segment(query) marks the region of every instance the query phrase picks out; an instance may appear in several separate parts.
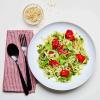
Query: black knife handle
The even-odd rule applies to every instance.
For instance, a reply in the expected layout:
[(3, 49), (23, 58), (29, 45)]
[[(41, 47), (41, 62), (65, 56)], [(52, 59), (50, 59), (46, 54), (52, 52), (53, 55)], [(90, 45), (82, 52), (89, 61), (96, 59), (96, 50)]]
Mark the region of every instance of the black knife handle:
[(28, 95), (29, 93), (24, 79), (22, 75), (21, 71), (19, 67), (19, 64), (16, 63), (20, 77), (22, 85), (25, 95)]
[(29, 91), (30, 89), (31, 91), (32, 87), (30, 76), (29, 68), (27, 58), (27, 56), (25, 56), (26, 69), (26, 73), (27, 81), (27, 87)]

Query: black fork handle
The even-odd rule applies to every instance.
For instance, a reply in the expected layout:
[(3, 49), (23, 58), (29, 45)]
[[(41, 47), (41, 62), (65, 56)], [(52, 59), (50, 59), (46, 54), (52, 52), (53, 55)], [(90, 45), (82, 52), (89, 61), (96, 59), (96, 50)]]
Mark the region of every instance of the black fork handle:
[(26, 73), (27, 81), (27, 86), (28, 90), (32, 90), (32, 86), (30, 76), (29, 66), (28, 65), (27, 56), (25, 56), (26, 69)]
[(28, 95), (29, 93), (24, 79), (22, 75), (21, 71), (19, 67), (19, 64), (16, 63), (20, 77), (22, 85), (25, 95)]

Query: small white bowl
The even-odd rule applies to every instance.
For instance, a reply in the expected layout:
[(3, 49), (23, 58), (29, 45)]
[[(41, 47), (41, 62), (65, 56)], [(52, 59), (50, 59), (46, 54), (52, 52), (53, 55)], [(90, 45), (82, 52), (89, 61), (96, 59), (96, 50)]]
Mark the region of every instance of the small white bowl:
[[(30, 4), (25, 7), (23, 11), (23, 17), (25, 22), (26, 22), (27, 24), (30, 24), (30, 25), (36, 25), (39, 24), (43, 18), (43, 16), (44, 14), (43, 14), (43, 9), (38, 5), (37, 4)], [(30, 13), (30, 17), (33, 17), (33, 19), (32, 18), (30, 19), (28, 18), (28, 15), (26, 15), (26, 11), (30, 12), (28, 10), (31, 8), (32, 9), (33, 8), (34, 11), (33, 14), (32, 13)], [(39, 12), (36, 13), (36, 11), (35, 11), (37, 9)], [(34, 18), (35, 15), (37, 18)], [(40, 14), (38, 15), (38, 14)], [(31, 11), (30, 11), (31, 12)]]

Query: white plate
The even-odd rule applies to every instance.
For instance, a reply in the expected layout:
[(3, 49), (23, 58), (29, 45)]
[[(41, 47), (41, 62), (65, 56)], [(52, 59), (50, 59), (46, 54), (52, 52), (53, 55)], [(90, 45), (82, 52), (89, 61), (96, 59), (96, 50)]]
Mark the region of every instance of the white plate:
[[(28, 50), (28, 60), (30, 68), (33, 74), (37, 80), (45, 86), (52, 89), (57, 90), (70, 90), (80, 86), (81, 85), (87, 81), (93, 72), (95, 66), (94, 65), (95, 60), (96, 58), (96, 54), (95, 47), (92, 40), (88, 34), (83, 29), (76, 25), (71, 23), (65, 22), (55, 22), (57, 23), (53, 23), (48, 25), (40, 30), (33, 38), (30, 43)], [(52, 79), (48, 79), (44, 74), (43, 70), (39, 68), (38, 59), (39, 53), (38, 55), (37, 49), (37, 45), (43, 43), (44, 43), (44, 39), (46, 39), (52, 32), (57, 31), (61, 32), (65, 32), (67, 29), (71, 29), (76, 32), (84, 38), (85, 42), (85, 48), (89, 56), (89, 59), (88, 64), (86, 64), (81, 72), (81, 75), (79, 76), (74, 76), (71, 81), (71, 82), (66, 83), (62, 83), (56, 82), (56, 81)]]

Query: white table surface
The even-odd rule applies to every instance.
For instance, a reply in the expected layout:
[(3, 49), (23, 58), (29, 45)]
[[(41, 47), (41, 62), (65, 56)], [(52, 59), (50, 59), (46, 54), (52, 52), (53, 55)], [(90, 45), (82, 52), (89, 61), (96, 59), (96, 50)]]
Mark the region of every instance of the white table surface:
[[(25, 100), (63, 100), (89, 100), (100, 100), (100, 56), (100, 44), (99, 46), (100, 40), (100, 0), (55, 0), (56, 5), (54, 6), (56, 7), (51, 7), (47, 5), (48, 0), (0, 0), (0, 100), (16, 100), (20, 99)], [(3, 93), (2, 90), (3, 77), (4, 67), (5, 49), (6, 37), (6, 33), (7, 29), (25, 29), (34, 30), (34, 33), (36, 33), (43, 27), (48, 24), (53, 22), (57, 22), (58, 21), (65, 21), (74, 23), (80, 26), (86, 30), (89, 33), (93, 40), (96, 47), (97, 56), (96, 63), (94, 72), (92, 76), (87, 83), (80, 87), (74, 90), (62, 93), (54, 92), (46, 89), (42, 86), (39, 84), (37, 84), (36, 91), (37, 92), (33, 93), (26, 97), (24, 94), (8, 93)], [(36, 3), (40, 5), (44, 10), (44, 18), (41, 24), (37, 26), (30, 26), (24, 23), (24, 22), (22, 18), (22, 11), (25, 6), (26, 5), (31, 3)]]

